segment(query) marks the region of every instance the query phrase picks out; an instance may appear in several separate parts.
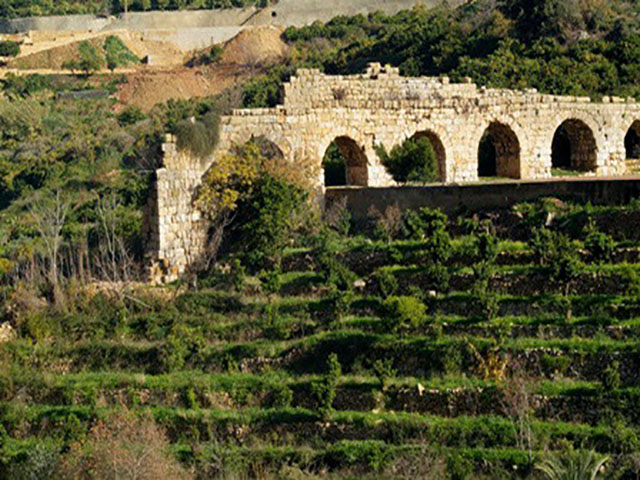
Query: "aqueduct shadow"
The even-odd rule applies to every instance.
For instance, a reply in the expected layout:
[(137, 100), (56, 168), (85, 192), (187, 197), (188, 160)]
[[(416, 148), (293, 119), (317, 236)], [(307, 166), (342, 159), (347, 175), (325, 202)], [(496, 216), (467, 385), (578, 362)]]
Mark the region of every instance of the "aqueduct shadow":
[(636, 160), (640, 159), (640, 120), (636, 120), (631, 126), (626, 134), (624, 142), (625, 143), (626, 159), (631, 160), (631, 159)]
[(565, 121), (557, 128), (552, 141), (552, 168), (588, 172), (595, 171), (597, 167), (597, 145), (593, 132), (589, 126), (581, 120), (575, 119), (570, 119)]
[(478, 150), (478, 177), (502, 177), (518, 179), (521, 177), (520, 143), (514, 131), (508, 126), (502, 123), (496, 122), (492, 122), (485, 131), (480, 142)]

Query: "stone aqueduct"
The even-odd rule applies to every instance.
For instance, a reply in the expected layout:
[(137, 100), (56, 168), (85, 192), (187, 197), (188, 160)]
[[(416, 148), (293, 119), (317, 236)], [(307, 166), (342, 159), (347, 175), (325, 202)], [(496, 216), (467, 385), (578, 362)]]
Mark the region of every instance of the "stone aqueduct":
[[(293, 164), (304, 162), (317, 164), (317, 184), (320, 191), (324, 186), (322, 163), (327, 147), (335, 141), (345, 161), (347, 185), (380, 187), (394, 184), (377, 157), (374, 146), (381, 144), (389, 149), (410, 137), (424, 136), (429, 139), (437, 156), (440, 183), (473, 182), (484, 176), (518, 179), (539, 179), (552, 177), (552, 167), (580, 170), (595, 176), (616, 176), (625, 174), (629, 147), (640, 140), (640, 105), (631, 99), (607, 97), (596, 103), (587, 98), (541, 94), (534, 90), (519, 91), (479, 88), (471, 82), (450, 83), (448, 78), (403, 78), (395, 68), (371, 64), (364, 74), (349, 76), (327, 76), (316, 70), (301, 70), (284, 86), (284, 104), (270, 109), (237, 110), (222, 120), (220, 141), (217, 152), (226, 151), (233, 145), (258, 137), (268, 140), (277, 146), (285, 160)], [(201, 256), (206, 245), (207, 226), (193, 205), (194, 194), (207, 168), (215, 168), (215, 153), (207, 160), (197, 160), (177, 151), (174, 144), (166, 143), (164, 167), (157, 171), (157, 181), (149, 227), (149, 251), (153, 257), (151, 277), (162, 281), (174, 280)], [(487, 162), (479, 163), (479, 144), (488, 142), (492, 151)]]

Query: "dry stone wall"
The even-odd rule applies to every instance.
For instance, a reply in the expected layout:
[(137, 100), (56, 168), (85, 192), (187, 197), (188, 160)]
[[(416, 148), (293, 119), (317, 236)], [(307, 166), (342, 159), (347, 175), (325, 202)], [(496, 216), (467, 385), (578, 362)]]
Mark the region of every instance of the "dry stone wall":
[[(546, 95), (533, 90), (517, 91), (478, 87), (468, 79), (462, 83), (451, 83), (448, 78), (403, 78), (395, 68), (372, 63), (364, 74), (347, 76), (328, 76), (314, 69), (301, 70), (284, 86), (284, 104), (270, 109), (236, 110), (222, 121), (220, 142), (217, 153), (205, 161), (190, 159), (168, 144), (164, 168), (158, 171), (156, 228), (150, 246), (154, 257), (154, 277), (169, 280), (181, 275), (206, 247), (206, 226), (193, 207), (193, 195), (207, 168), (215, 168), (215, 155), (254, 137), (261, 137), (278, 146), (284, 159), (293, 165), (304, 162), (320, 166), (328, 146), (335, 141), (346, 159), (347, 179), (356, 186), (385, 187), (395, 185), (375, 154), (375, 147), (380, 144), (389, 149), (416, 135), (426, 136), (433, 145), (439, 161), (440, 179), (443, 185), (477, 181), (484, 170), (479, 165), (479, 146), (485, 137), (493, 144), (493, 175), (526, 180), (550, 178), (558, 154), (556, 144), (558, 136), (568, 145), (564, 152), (566, 166), (582, 171), (587, 176), (620, 176), (626, 172), (625, 135), (640, 118), (640, 106), (632, 99), (606, 97), (600, 102), (593, 102), (588, 98)], [(314, 179), (319, 193), (324, 191), (322, 173)]]

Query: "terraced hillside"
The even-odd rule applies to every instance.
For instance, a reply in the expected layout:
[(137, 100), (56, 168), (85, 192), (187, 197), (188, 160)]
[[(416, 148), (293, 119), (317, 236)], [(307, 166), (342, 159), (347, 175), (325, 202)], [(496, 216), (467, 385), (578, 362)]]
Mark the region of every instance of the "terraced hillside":
[(399, 216), (392, 208), (348, 236), (348, 214), (338, 206), (331, 211), (332, 230), (321, 230), (288, 250), (280, 268), (249, 276), (237, 262), (199, 281), (199, 290), (187, 292), (183, 286), (144, 289), (118, 297), (112, 292), (78, 294), (77, 309), (62, 314), (32, 307), (36, 299), (14, 294), (7, 314), (19, 337), (1, 345), (0, 476), (11, 478), (37, 467), (48, 474), (76, 443), (83, 443), (96, 424), (118, 411), (148, 414), (166, 432), (174, 455), (198, 478), (532, 478), (536, 464), (548, 457), (560, 457), (573, 449), (591, 449), (610, 456), (601, 478), (636, 478), (640, 470), (638, 423), (640, 348), (639, 206), (593, 207), (546, 200), (501, 211), (466, 212), (453, 219), (428, 209)]

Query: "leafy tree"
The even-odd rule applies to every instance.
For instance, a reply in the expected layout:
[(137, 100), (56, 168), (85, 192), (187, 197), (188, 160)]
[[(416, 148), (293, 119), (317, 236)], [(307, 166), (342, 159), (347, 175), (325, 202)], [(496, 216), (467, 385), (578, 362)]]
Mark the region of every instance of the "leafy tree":
[(97, 50), (95, 46), (88, 41), (81, 41), (78, 45), (78, 53), (79, 57), (78, 64), (78, 68), (84, 72), (88, 76), (95, 72), (100, 70), (105, 64), (105, 60), (102, 54)]
[(588, 232), (584, 242), (584, 247), (589, 253), (592, 260), (598, 263), (606, 263), (611, 261), (616, 247), (616, 243), (612, 237), (606, 233), (600, 232), (596, 229), (595, 225), (592, 221), (588, 226), (587, 231)]
[(9, 57), (13, 57), (17, 56), (20, 52), (20, 46), (17, 42), (9, 41), (0, 41), (0, 56)]
[(311, 384), (311, 392), (316, 401), (317, 408), (323, 417), (327, 418), (333, 410), (333, 404), (335, 399), (337, 386), (342, 373), (341, 366), (337, 354), (331, 353), (327, 359), (326, 368), (327, 372), (319, 379), (314, 380)]
[(128, 65), (132, 63), (139, 63), (140, 60), (129, 50), (119, 37), (111, 35), (106, 38), (103, 46), (105, 53), (107, 67), (112, 71), (119, 67)]
[(258, 267), (267, 263), (279, 263), (284, 249), (289, 242), (293, 231), (302, 212), (306, 199), (306, 193), (297, 186), (266, 173), (257, 183), (251, 194), (240, 208), (240, 212), (243, 217), (243, 224), (239, 231), (242, 248), (246, 253), (245, 257), (250, 265)]
[(376, 151), (382, 163), (396, 182), (403, 183), (413, 182), (422, 183), (427, 183), (434, 182), (437, 178), (438, 169), (436, 156), (430, 141), (426, 138), (409, 139), (392, 149), (389, 154), (383, 145), (376, 146)]
[(391, 332), (398, 333), (404, 330), (417, 327), (427, 321), (426, 307), (421, 301), (414, 297), (406, 296), (390, 296), (383, 302), (384, 318), (384, 323), (387, 330)]

